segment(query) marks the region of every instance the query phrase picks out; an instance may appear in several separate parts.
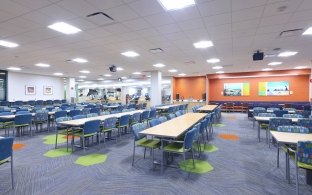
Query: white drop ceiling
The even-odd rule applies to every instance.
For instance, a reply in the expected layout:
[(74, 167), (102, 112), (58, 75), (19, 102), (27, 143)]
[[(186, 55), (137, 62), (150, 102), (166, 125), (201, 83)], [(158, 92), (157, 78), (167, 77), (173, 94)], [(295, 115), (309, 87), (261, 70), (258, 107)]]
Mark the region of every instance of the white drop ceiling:
[[(166, 12), (157, 0), (0, 0), (0, 39), (17, 43), (21, 46), (14, 48), (8, 48), (0, 47), (0, 70), (11, 66), (22, 67), (22, 72), (45, 75), (51, 75), (55, 72), (63, 72), (65, 77), (73, 77), (77, 78), (81, 75), (80, 70), (87, 70), (92, 71), (85, 80), (96, 80), (105, 74), (110, 73), (108, 66), (112, 64), (125, 69), (112, 75), (111, 79), (125, 76), (129, 78), (139, 78), (149, 74), (148, 72), (153, 70), (161, 70), (164, 76), (177, 76), (180, 72), (189, 75), (199, 75), (215, 73), (212, 67), (217, 65), (224, 66), (225, 73), (235, 72), (258, 71), (264, 68), (268, 68), (267, 63), (274, 61), (282, 61), (282, 65), (271, 67), (275, 70), (290, 69), (296, 66), (311, 66), (312, 36), (297, 35), (284, 37), (278, 37), (283, 30), (299, 29), (306, 29), (312, 26), (312, 0), (196, 0), (196, 5), (180, 10)], [(267, 54), (278, 54), (273, 48), (281, 48), (281, 51), (299, 51), (297, 55), (286, 58), (270, 57), (262, 61), (252, 62), (252, 53), (257, 50), (263, 51)], [(82, 32), (72, 35), (66, 35), (47, 28), (47, 26), (60, 21), (65, 22), (80, 28)], [(211, 40), (215, 46), (205, 49), (195, 49), (193, 43), (202, 40)], [(111, 22), (105, 18), (101, 21), (101, 17), (91, 18), (85, 17), (95, 12), (104, 12), (116, 20)], [(140, 56), (133, 58), (124, 57), (120, 53), (130, 50), (140, 53)], [(77, 57), (84, 58), (90, 62), (81, 64), (66, 61)], [(219, 58), (222, 62), (215, 64), (209, 64), (205, 61), (210, 58)], [(52, 65), (48, 68), (33, 66), (38, 63), (46, 63)], [(160, 48), (165, 51), (161, 53), (151, 53), (149, 49)], [(157, 63), (162, 63), (167, 65), (163, 68), (157, 68), (152, 65)], [(169, 69), (178, 69), (177, 73), (168, 73)], [(133, 75), (132, 72), (147, 72), (142, 75)]]

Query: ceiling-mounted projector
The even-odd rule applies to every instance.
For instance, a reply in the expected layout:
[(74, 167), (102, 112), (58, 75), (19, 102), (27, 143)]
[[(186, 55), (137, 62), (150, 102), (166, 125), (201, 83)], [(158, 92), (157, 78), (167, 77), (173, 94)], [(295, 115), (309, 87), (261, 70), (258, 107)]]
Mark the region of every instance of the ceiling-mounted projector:
[(115, 65), (111, 65), (109, 68), (110, 71), (112, 72), (116, 72), (117, 70)]
[(256, 61), (263, 60), (264, 56), (264, 53), (259, 51), (259, 49), (257, 52), (253, 54), (253, 61)]

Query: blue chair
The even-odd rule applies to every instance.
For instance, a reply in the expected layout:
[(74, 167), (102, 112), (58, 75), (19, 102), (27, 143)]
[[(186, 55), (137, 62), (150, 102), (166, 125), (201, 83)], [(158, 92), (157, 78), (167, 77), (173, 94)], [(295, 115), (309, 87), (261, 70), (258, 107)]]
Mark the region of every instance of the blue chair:
[[(117, 129), (116, 126), (116, 124), (118, 120), (116, 117), (110, 117), (112, 118), (108, 118), (104, 120), (102, 124), (100, 133), (103, 133), (104, 137), (104, 143), (105, 141), (105, 133), (109, 134), (107, 135), (108, 139), (112, 139), (111, 138), (112, 131)], [(116, 142), (117, 140), (117, 139), (116, 137)], [(117, 137), (119, 136), (115, 136)]]
[(111, 113), (109, 111), (105, 111), (100, 113), (101, 117), (103, 115), (109, 115)]
[[(79, 133), (75, 133), (75, 135), (79, 136), (81, 141), (82, 141), (82, 147), (84, 151), (85, 149), (85, 139), (91, 137), (95, 136), (96, 135), (98, 140), (98, 144), (100, 144), (100, 136), (99, 138), (100, 127), (101, 121), (99, 120), (91, 120), (93, 121), (89, 121), (85, 122), (82, 131)], [(73, 138), (73, 142), (71, 143), (74, 143), (74, 135)]]
[(150, 111), (148, 110), (146, 110), (142, 112), (141, 117), (141, 123), (148, 122), (149, 115)]
[[(5, 135), (9, 135), (9, 128), (12, 127), (13, 123), (14, 122), (10, 119), (0, 118), (0, 129), (4, 129), (5, 131)], [(14, 115), (13, 114), (12, 112), (0, 112), (0, 116)]]
[(81, 115), (82, 113), (82, 111), (80, 110), (70, 110), (68, 115), (71, 117), (73, 117), (77, 115)]
[(168, 119), (164, 116), (162, 116), (158, 118), (161, 123), (168, 121), (166, 120)]
[(177, 117), (176, 116), (176, 115), (172, 113), (171, 112), (168, 116), (168, 120), (170, 120)]
[(32, 123), (32, 114), (19, 114), (15, 116), (14, 120), (13, 137), (15, 134), (15, 129), (17, 133), (18, 130), (20, 130), (20, 133), (19, 134), (21, 135), (24, 128), (29, 127), (30, 134), (32, 135), (32, 131), (31, 127)]
[(181, 116), (182, 114), (181, 115), (180, 111), (176, 111), (175, 114), (177, 117)]
[(152, 121), (151, 119), (149, 123), (150, 127), (153, 127), (162, 123), (161, 122), (159, 119), (152, 119)]
[(303, 116), (299, 114), (285, 114), (284, 113), (283, 118), (303, 118)]
[(288, 114), (288, 111), (286, 110), (274, 110), (273, 112), (276, 116), (277, 117), (283, 117), (284, 114)]
[(297, 125), (300, 126), (301, 126), (305, 127), (309, 129), (310, 133), (312, 133), (312, 119), (310, 118), (301, 118), (303, 119), (298, 119)]
[(303, 118), (309, 118), (309, 117), (311, 113), (311, 111), (305, 110), (298, 111), (297, 109), (296, 114), (299, 114), (303, 116)]
[(133, 134), (134, 140), (133, 151), (132, 166), (134, 166), (135, 150), (136, 146), (145, 148), (144, 149), (144, 157), (145, 159), (146, 148), (148, 148), (152, 149), (153, 162), (152, 160), (153, 166), (154, 164), (154, 149), (159, 147), (159, 143), (161, 142), (157, 139), (147, 139), (147, 137), (139, 133), (142, 131), (146, 129), (147, 128), (147, 124), (143, 123), (138, 123), (134, 125), (133, 126)]
[(17, 110), (16, 115), (26, 114), (30, 114), (31, 113), (27, 110), (28, 111), (18, 111)]
[(86, 114), (84, 115), (90, 114), (90, 112), (91, 108), (83, 108), (82, 110), (82, 114)]
[(121, 136), (122, 130), (124, 130), (124, 134), (125, 132), (126, 134), (129, 127), (130, 121), (130, 115), (124, 115), (120, 117), (119, 122), (117, 125), (119, 135)]
[(8, 158), (11, 158), (10, 162), (11, 164), (11, 175), (12, 189), (14, 189), (14, 182), (13, 165), (13, 152), (12, 148), (14, 139), (12, 138), (14, 137), (7, 137), (5, 138), (0, 138), (0, 165), (1, 165), (6, 162)]
[(141, 113), (137, 112), (139, 113), (135, 113), (131, 116), (130, 121), (130, 125), (131, 127), (135, 124), (139, 123), (141, 118)]
[(87, 116), (82, 114), (78, 114), (80, 115), (76, 115), (71, 118), (74, 120), (80, 119), (87, 118)]
[(46, 100), (45, 103), (47, 105), (53, 105), (53, 101), (51, 100)]
[(56, 119), (60, 117), (66, 117), (67, 115), (67, 111), (62, 111), (64, 110), (60, 111), (56, 111), (54, 115), (55, 120)]
[(93, 117), (97, 117), (99, 115), (96, 113), (91, 113), (86, 115), (87, 117), (88, 118)]
[[(42, 129), (43, 124), (46, 124), (44, 123), (48, 124), (48, 119), (49, 117), (47, 112), (41, 111), (43, 112), (37, 113), (36, 113), (34, 117), (34, 121), (33, 121), (36, 126), (36, 131), (38, 131), (38, 125), (40, 125), (40, 129)], [(47, 124), (47, 128), (49, 132), (49, 127)]]
[(157, 111), (155, 110), (157, 109), (154, 109), (150, 111), (149, 115), (148, 120), (152, 120), (152, 119), (156, 118)]
[(100, 108), (96, 107), (95, 108), (91, 108), (90, 113), (95, 113), (99, 115), (101, 111)]

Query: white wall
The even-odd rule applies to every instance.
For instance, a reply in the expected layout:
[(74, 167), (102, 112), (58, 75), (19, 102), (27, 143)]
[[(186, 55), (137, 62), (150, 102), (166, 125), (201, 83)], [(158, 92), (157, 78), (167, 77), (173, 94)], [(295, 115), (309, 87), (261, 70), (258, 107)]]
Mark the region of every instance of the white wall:
[[(8, 101), (13, 101), (20, 100), (24, 101), (31, 100), (47, 100), (64, 99), (64, 83), (63, 78), (37, 75), (20, 73), (12, 72), (8, 72)], [(36, 95), (25, 95), (25, 85), (32, 85), (36, 87)], [(44, 95), (43, 92), (43, 87), (45, 86), (52, 86), (53, 88), (53, 94), (51, 95)]]

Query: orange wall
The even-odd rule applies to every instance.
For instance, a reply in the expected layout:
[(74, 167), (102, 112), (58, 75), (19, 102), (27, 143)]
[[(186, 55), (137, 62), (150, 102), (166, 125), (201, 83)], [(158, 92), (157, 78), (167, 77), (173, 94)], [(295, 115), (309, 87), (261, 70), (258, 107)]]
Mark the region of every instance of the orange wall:
[[(297, 76), (290, 76), (268, 77), (242, 78), (238, 78), (216, 79), (209, 79), (209, 101), (290, 101), (288, 102), (295, 101), (309, 101), (309, 75), (299, 75)], [(289, 81), (289, 90), (294, 93), (287, 96), (258, 96), (258, 82), (272, 82), (275, 81)], [(223, 96), (222, 91), (223, 93), (224, 83), (240, 83), (243, 82), (250, 82), (250, 96)]]
[(200, 77), (174, 77), (173, 80), (173, 99), (176, 99), (176, 94), (180, 94), (180, 100), (183, 96), (185, 100), (191, 97), (194, 99), (202, 99), (202, 94), (205, 93), (206, 93), (206, 77), (202, 76), (198, 76)]

